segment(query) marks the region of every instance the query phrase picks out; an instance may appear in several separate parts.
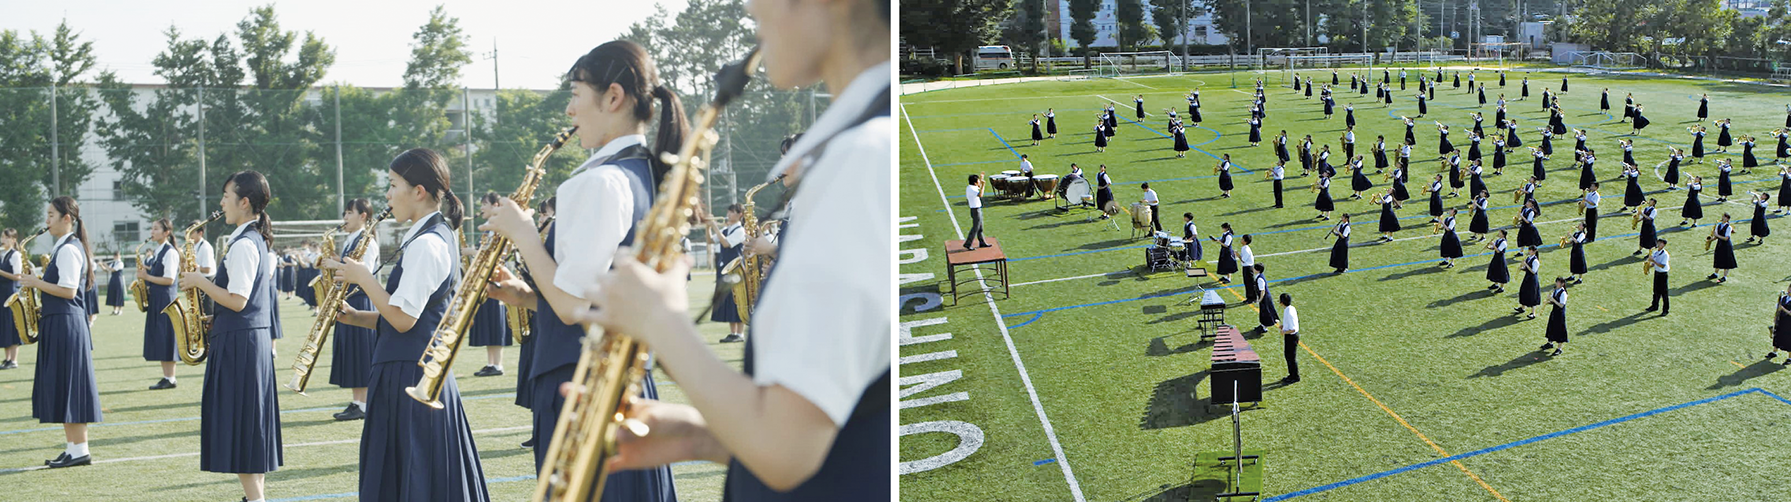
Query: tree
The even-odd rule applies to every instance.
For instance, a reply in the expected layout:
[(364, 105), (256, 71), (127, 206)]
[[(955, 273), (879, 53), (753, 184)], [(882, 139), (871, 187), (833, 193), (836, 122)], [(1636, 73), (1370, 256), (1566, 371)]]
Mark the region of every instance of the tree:
[(1144, 8), (1141, 0), (1116, 0), (1116, 46), (1122, 51), (1128, 50), (1139, 45), (1150, 37), (1149, 29), (1150, 25), (1144, 20)]
[(919, 46), (930, 46), (943, 53), (952, 54), (956, 73), (963, 73), (963, 57), (980, 45), (998, 39), (1000, 34), (999, 21), (1011, 15), (1013, 0), (916, 0), (903, 3), (900, 32), (909, 43)]
[[(1308, 27), (1305, 20), (1306, 2), (1299, 0), (1253, 0), (1247, 5), (1243, 2), (1212, 2), (1208, 4), (1216, 28), (1227, 36), (1235, 50), (1243, 52), (1252, 47), (1306, 47), (1306, 35)], [(1314, 10), (1323, 11), (1322, 4), (1314, 4)], [(1246, 19), (1246, 9), (1249, 15)]]
[(1087, 52), (1097, 38), (1097, 32), (1092, 22), (1100, 6), (1100, 0), (1069, 0), (1069, 5), (1072, 22), (1070, 30), (1071, 36), (1078, 44), (1082, 52)]
[[(86, 77), (95, 65), (91, 42), (82, 41), (65, 20), (48, 39), (34, 31), (27, 37), (13, 30), (0, 31), (0, 89), (0, 127), (0, 180), (32, 180), (38, 183), (0, 183), (0, 224), (25, 231), (39, 224), (42, 209), (49, 195), (70, 194), (92, 174), (93, 166), (82, 160), (79, 154), (87, 141), (86, 134), (98, 104)], [(51, 116), (53, 94), (55, 117)], [(58, 145), (51, 148), (52, 137)]]
[(450, 88), (459, 83), (461, 68), (471, 63), (471, 57), (466, 48), (466, 37), (458, 24), (458, 18), (448, 17), (443, 6), (438, 5), (430, 12), (428, 21), (413, 34), (412, 52), (403, 77), (404, 86), (409, 89), (426, 88)]
[[(333, 168), (328, 177), (314, 160), (321, 134), (307, 126), (315, 121), (305, 115), (316, 110), (306, 105), (310, 87), (318, 82), (334, 62), (334, 51), (312, 32), (306, 32), (301, 43), (296, 32), (283, 30), (272, 5), (251, 9), (249, 16), (238, 23), (236, 35), (250, 88), (222, 95), (219, 99), (239, 98), (243, 117), (214, 117), (209, 106), (206, 117), (208, 136), (206, 152), (208, 165), (216, 164), (222, 172), (253, 168), (266, 176), (275, 190), (267, 212), (274, 220), (335, 218), (336, 214)], [(219, 41), (212, 52), (218, 59), (217, 68), (234, 68), (235, 51), (218, 51)], [(207, 190), (215, 192), (217, 186), (207, 183)], [(234, 111), (228, 106), (219, 106), (222, 111)]]
[(1047, 13), (1044, 0), (1023, 0), (1015, 10), (1015, 16), (1003, 35), (1003, 39), (1010, 45), (1035, 54), (1033, 61), (1033, 71), (1037, 71), (1038, 58), (1045, 55), (1043, 44), (1045, 37), (1045, 17)]
[(195, 197), (200, 181), (197, 166), (198, 113), (196, 105), (199, 85), (216, 84), (212, 58), (207, 58), (209, 47), (203, 40), (182, 38), (178, 28), (172, 27), (164, 32), (167, 46), (152, 61), (157, 75), (165, 79), (169, 85), (156, 91), (150, 99), (141, 102), (133, 86), (108, 75), (100, 80), (99, 94), (112, 114), (98, 122), (96, 130), (114, 169), (120, 173), (122, 190), (134, 208), (151, 217), (167, 216), (176, 221), (191, 221), (203, 215)]
[(1153, 23), (1164, 45), (1164, 49), (1175, 51), (1177, 46), (1193, 44), (1192, 33), (1186, 29), (1186, 20), (1204, 13), (1204, 7), (1191, 0), (1155, 0), (1150, 10)]

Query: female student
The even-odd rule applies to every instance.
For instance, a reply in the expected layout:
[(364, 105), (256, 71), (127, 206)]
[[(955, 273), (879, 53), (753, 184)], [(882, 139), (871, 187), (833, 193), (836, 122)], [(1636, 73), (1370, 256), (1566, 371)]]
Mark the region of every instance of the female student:
[[(341, 323), (336, 323), (332, 344), (332, 361), (329, 384), (351, 390), (351, 401), (347, 408), (333, 415), (336, 420), (356, 420), (365, 418), (367, 409), (367, 394), (377, 334), (374, 329)], [(348, 202), (343, 211), (344, 229), (349, 233), (341, 250), (325, 250), (338, 259), (348, 256), (348, 252), (364, 242), (366, 248), (360, 259), (367, 269), (380, 270), (380, 244), (374, 229), (368, 227), (374, 215), (369, 199), (358, 198)], [(365, 291), (355, 287), (345, 299), (346, 304), (358, 311), (373, 311), (373, 307)]]
[(106, 305), (112, 308), (110, 315), (116, 316), (121, 315), (125, 303), (125, 288), (122, 278), (123, 263), (121, 253), (115, 251), (113, 260), (108, 261), (103, 264), (103, 268), (108, 272), (109, 277), (107, 284)]
[(275, 292), (267, 242), (272, 239), (272, 224), (265, 211), (272, 195), (266, 179), (256, 171), (241, 171), (227, 177), (219, 203), (225, 222), (236, 227), (227, 239), (228, 249), (213, 282), (196, 270), (182, 274), (178, 282), (180, 290), (199, 290), (215, 302), (202, 394), (200, 436), (200, 466), (202, 471), (237, 474), (246, 499), (251, 502), (264, 501), (265, 474), (277, 470), (283, 463), (281, 426), (273, 357), (273, 331), (276, 317), (272, 310)]
[(160, 362), (163, 378), (149, 388), (152, 390), (170, 389), (176, 387), (175, 371), (177, 346), (173, 331), (172, 320), (162, 311), (176, 299), (175, 285), (182, 258), (180, 251), (173, 246), (171, 222), (163, 217), (152, 223), (151, 240), (155, 243), (155, 249), (145, 262), (137, 267), (136, 278), (145, 281), (148, 297), (148, 308), (144, 322), (143, 358), (147, 361)]
[(32, 415), (42, 423), (61, 423), (68, 446), (63, 453), (44, 463), (50, 468), (90, 465), (92, 461), (87, 442), (87, 425), (103, 419), (92, 358), (92, 344), (83, 292), (94, 283), (86, 258), (89, 254), (88, 235), (81, 218), (79, 205), (70, 196), (52, 198), (46, 211), (44, 224), (50, 236), (54, 238), (50, 253), (52, 258), (40, 276), (22, 275), (13, 277), (22, 288), (32, 288), (41, 292), (37, 367), (31, 393)]
[[(22, 266), (26, 253), (18, 249), (18, 230), (10, 228), (0, 231), (0, 297), (8, 297), (19, 291), (19, 281), (23, 271)], [(5, 351), (4, 359), (0, 361), (0, 370), (17, 368), (17, 353), (22, 340), (12, 320), (11, 310), (0, 303), (0, 345)]]
[(354, 259), (326, 260), (321, 265), (334, 270), (341, 287), (357, 286), (367, 294), (372, 310), (364, 311), (344, 305), (337, 322), (377, 330), (368, 383), (368, 400), (360, 447), (359, 497), (364, 500), (449, 501), (481, 501), (490, 500), (475, 443), (453, 374), (444, 375), (437, 410), (410, 397), (403, 389), (417, 385), (424, 373), (418, 362), (444, 316), (458, 280), (460, 253), (453, 235), (462, 219), (461, 201), (451, 191), (451, 179), (445, 159), (429, 149), (415, 148), (400, 154), (388, 164), (389, 186), (386, 193), (393, 220), (412, 224), (399, 242), (396, 262), (383, 286), (369, 267)]

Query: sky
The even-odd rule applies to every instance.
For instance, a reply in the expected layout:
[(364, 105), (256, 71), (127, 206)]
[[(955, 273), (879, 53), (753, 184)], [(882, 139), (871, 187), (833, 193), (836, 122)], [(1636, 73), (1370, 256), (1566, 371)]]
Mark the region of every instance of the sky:
[[(248, 16), (250, 8), (273, 3), (282, 29), (298, 33), (294, 54), (306, 31), (314, 32), (335, 50), (336, 59), (321, 83), (341, 82), (362, 87), (400, 87), (414, 32), (427, 21), (430, 9), (443, 4), (449, 17), (457, 17), (475, 61), (462, 69), (463, 85), (475, 88), (492, 88), (495, 80), (505, 88), (556, 89), (560, 76), (581, 54), (626, 32), (629, 26), (654, 14), (655, 2), (638, 0), (562, 1), (518, 0), (360, 0), (248, 1), (226, 0), (0, 0), (0, 30), (35, 31), (49, 38), (63, 18), (86, 41), (93, 41), (98, 70), (114, 70), (124, 82), (148, 84), (166, 83), (153, 73), (152, 59), (166, 47), (165, 30), (176, 25), (184, 38), (214, 39), (221, 34), (235, 34), (235, 24)], [(656, 0), (674, 14), (686, 5), (686, 0)], [(497, 63), (489, 57), (495, 43)]]

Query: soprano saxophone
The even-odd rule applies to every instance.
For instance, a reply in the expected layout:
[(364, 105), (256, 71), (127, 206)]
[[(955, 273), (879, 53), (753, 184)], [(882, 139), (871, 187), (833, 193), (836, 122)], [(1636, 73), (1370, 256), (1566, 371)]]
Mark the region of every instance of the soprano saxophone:
[[(204, 294), (198, 287), (181, 294), (162, 311), (171, 321), (180, 359), (188, 365), (197, 365), (203, 362), (208, 354), (208, 336), (212, 319), (201, 311), (201, 301)], [(182, 248), (180, 274), (198, 271), (194, 250), (196, 241), (189, 239)], [(181, 235), (192, 235), (200, 230), (206, 225), (222, 217), (223, 211), (214, 211), (206, 219), (187, 228)]]
[[(484, 302), (489, 278), (512, 252), (514, 246), (510, 240), (492, 232), (483, 237), (477, 255), (465, 263), (465, 272), (449, 304), (445, 316), (434, 332), (418, 363), (423, 370), (423, 375), (417, 385), (404, 389), (409, 396), (436, 409), (444, 408), (439, 396), (459, 351), (464, 335), (470, 327), (478, 310)], [(571, 127), (557, 134), (550, 143), (535, 154), (530, 165), (526, 170), (521, 186), (508, 197), (520, 206), (528, 207), (545, 173), (544, 164), (552, 154), (574, 135), (577, 127)]]
[[(319, 281), (313, 283), (329, 285), (324, 294), (318, 297), (317, 315), (307, 337), (305, 345), (299, 352), (292, 367), (294, 374), (291, 381), (284, 386), (304, 396), (308, 382), (322, 348), (337, 323), (336, 314), (355, 289), (348, 284), (334, 284), (335, 270), (325, 269), (320, 272)], [(379, 223), (390, 217), (392, 211), (389, 206), (362, 227), (362, 237), (347, 254), (348, 259), (361, 260), (370, 246), (370, 242), (378, 238), (375, 230)], [(334, 253), (333, 240), (326, 237), (326, 249)]]
[[(314, 277), (307, 283), (307, 287), (314, 288), (314, 298), (322, 298), (329, 295), (337, 285), (333, 282), (334, 272), (326, 270), (320, 270), (318, 276)], [(335, 253), (339, 248), (335, 242), (335, 235), (347, 226), (345, 222), (324, 233), (321, 248), (325, 253)]]
[[(41, 315), (39, 310), (40, 304), (40, 292), (34, 288), (21, 287), (18, 291), (10, 295), (4, 302), (5, 306), (10, 309), (16, 331), (20, 336), (23, 344), (34, 344), (38, 338), (38, 325)], [(34, 275), (31, 255), (28, 250), (31, 242), (36, 238), (46, 232), (48, 228), (39, 228), (28, 237), (15, 246), (15, 250), (22, 254), (20, 275)]]
[[(505, 305), (508, 326), (510, 330), (515, 344), (522, 345), (531, 335), (534, 323), (535, 311), (531, 307), (515, 305)], [(537, 226), (538, 235), (545, 242), (548, 230), (554, 221), (554, 217), (545, 217)], [(519, 274), (527, 274), (527, 268), (521, 256), (513, 253), (512, 259)]]
[[(768, 257), (743, 252), (740, 256), (723, 267), (723, 280), (731, 285), (737, 313), (743, 322), (749, 321), (751, 312), (758, 296), (763, 277), (764, 268), (768, 261)], [(785, 175), (781, 174), (771, 180), (745, 191), (741, 223), (744, 236), (743, 244), (749, 244), (765, 232), (764, 225), (759, 222), (755, 212), (754, 198), (758, 192), (770, 185), (782, 181)]]
[[(532, 501), (584, 500), (601, 492), (612, 467), (606, 460), (616, 452), (618, 436), (627, 410), (625, 400), (638, 393), (650, 358), (646, 347), (624, 333), (605, 333), (594, 326), (587, 326), (583, 352), (571, 381), (577, 392), (567, 398), (556, 424)], [(636, 225), (636, 259), (662, 273), (682, 258), (681, 239), (687, 235), (698, 200), (709, 155), (719, 138), (713, 130), (723, 108), (743, 91), (759, 64), (759, 52), (756, 47), (741, 61), (724, 66), (717, 75), (717, 95), (697, 111), (690, 134), (676, 156), (666, 155), (661, 159), (672, 166), (647, 217)], [(625, 422), (634, 435), (647, 435), (646, 426), (636, 421)]]

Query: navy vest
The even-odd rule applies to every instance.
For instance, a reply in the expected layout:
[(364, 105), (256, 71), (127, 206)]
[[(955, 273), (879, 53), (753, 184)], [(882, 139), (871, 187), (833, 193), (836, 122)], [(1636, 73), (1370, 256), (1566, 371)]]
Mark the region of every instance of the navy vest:
[[(148, 303), (152, 309), (152, 313), (159, 313), (159, 310), (155, 310), (155, 306), (165, 306), (171, 302), (177, 292), (174, 285), (163, 286), (144, 280), (148, 294)], [(145, 267), (145, 272), (151, 276), (162, 277), (165, 272), (164, 264), (166, 260), (166, 254), (175, 250), (171, 244), (165, 243), (157, 249), (154, 257), (146, 264), (140, 264)]]
[[(227, 308), (216, 309), (212, 330), (214, 334), (243, 330), (270, 328), (274, 327), (273, 290), (271, 281), (265, 280), (270, 277), (273, 263), (267, 256), (266, 242), (258, 229), (260, 223), (252, 223), (230, 243), (230, 247), (249, 245), (259, 258), (259, 265), (252, 275), (252, 285), (244, 307), (239, 311), (232, 311)], [(221, 288), (228, 289), (230, 281), (227, 259), (218, 261), (217, 273), (214, 278), (214, 284)]]
[[(850, 500), (891, 493), (889, 474), (891, 468), (889, 439), (892, 429), (890, 421), (890, 372), (886, 370), (864, 390), (857, 404), (837, 434), (819, 470), (805, 482), (788, 492), (778, 492), (767, 486), (736, 459), (729, 462), (723, 497), (723, 502), (774, 501), (817, 501)], [(840, 130), (845, 131), (877, 117), (889, 116), (890, 89), (885, 88), (879, 98), (851, 124)], [(754, 336), (749, 336), (745, 342), (744, 369), (749, 376), (754, 372)], [(767, 291), (781, 261), (774, 262), (761, 287), (761, 291)], [(779, 242), (791, 242), (790, 225), (784, 225)]]
[[(86, 289), (85, 278), (81, 278), (74, 289), (74, 299), (64, 299), (54, 295), (46, 294), (41, 295), (40, 315), (59, 315), (64, 314), (85, 316), (89, 314), (86, 308), (85, 293)], [(77, 251), (83, 251), (81, 240), (71, 237), (68, 241), (52, 250), (50, 262), (45, 268), (42, 278), (45, 282), (53, 284), (59, 282), (61, 273), (54, 257), (58, 255), (63, 247), (74, 246)], [(74, 271), (77, 276), (82, 272)]]
[[(539, 298), (537, 304), (535, 334), (531, 336), (534, 353), (529, 378), (534, 378), (568, 365), (576, 364), (582, 353), (581, 339), (586, 334), (583, 326), (563, 323), (545, 298)], [(609, 164), (619, 167), (628, 178), (634, 201), (632, 224), (626, 230), (620, 246), (632, 245), (635, 233), (634, 225), (645, 218), (652, 205), (655, 192), (648, 148), (636, 144), (623, 149), (613, 156), (595, 163), (599, 165)], [(544, 245), (551, 256), (554, 249), (558, 226), (556, 222), (548, 232)], [(551, 277), (535, 278), (551, 282)]]
[[(431, 294), (416, 322), (408, 332), (400, 332), (381, 316), (377, 324), (377, 337), (372, 364), (399, 361), (415, 362), (420, 359), (434, 332), (445, 316), (454, 287), (458, 283), (460, 274), (457, 264), (450, 264), (453, 269), (449, 275)], [(442, 239), (447, 246), (453, 246), (455, 242), (452, 231), (441, 216), (437, 215), (424, 225), (424, 229), (400, 246), (395, 265), (386, 282), (385, 289), (387, 293), (395, 292), (404, 274), (402, 255), (408, 245), (426, 234), (432, 234)]]
[[(11, 280), (0, 277), (0, 301), (18, 291), (18, 285), (16, 281)], [(8, 273), (17, 273), (10, 264), (12, 257), (19, 254), (17, 250), (10, 250), (0, 254), (0, 271), (4, 271)], [(29, 256), (21, 256), (21, 260), (28, 260)]]

